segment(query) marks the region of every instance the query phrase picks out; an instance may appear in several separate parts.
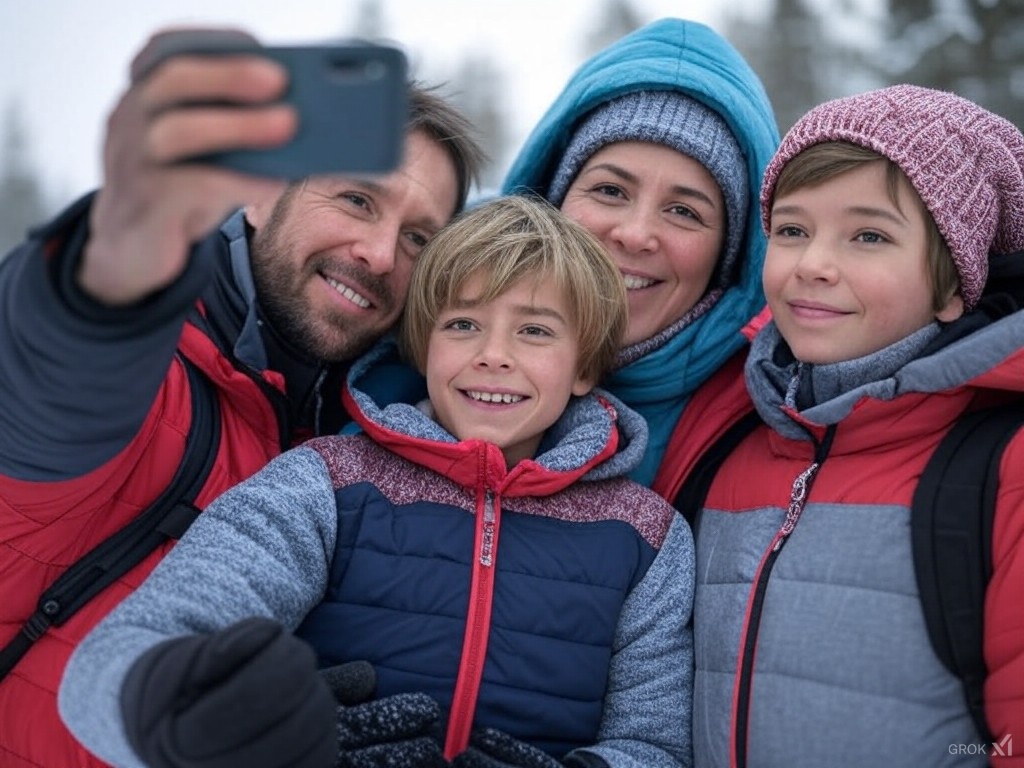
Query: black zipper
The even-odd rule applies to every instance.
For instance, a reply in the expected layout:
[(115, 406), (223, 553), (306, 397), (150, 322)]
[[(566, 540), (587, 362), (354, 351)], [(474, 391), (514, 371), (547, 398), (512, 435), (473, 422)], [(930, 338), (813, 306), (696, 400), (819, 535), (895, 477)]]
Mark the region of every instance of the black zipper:
[(789, 508), (785, 520), (773, 539), (772, 547), (758, 576), (751, 606), (751, 614), (742, 646), (734, 737), (736, 761), (735, 768), (746, 768), (747, 733), (749, 721), (754, 657), (766, 593), (771, 574), (782, 548), (788, 540), (802, 512), (814, 481), (827, 457), (833, 441), (836, 425), (829, 425), (820, 443), (815, 439), (815, 453), (813, 463), (794, 480)]

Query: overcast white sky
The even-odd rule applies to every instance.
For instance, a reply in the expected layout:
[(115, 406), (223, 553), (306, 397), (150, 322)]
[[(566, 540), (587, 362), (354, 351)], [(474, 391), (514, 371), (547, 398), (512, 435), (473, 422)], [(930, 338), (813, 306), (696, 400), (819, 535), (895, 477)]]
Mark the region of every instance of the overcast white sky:
[[(27, 162), (44, 177), (48, 195), (61, 205), (99, 183), (103, 122), (126, 81), (127, 63), (152, 31), (162, 26), (203, 23), (244, 27), (266, 43), (311, 42), (349, 32), (358, 3), (354, 0), (1, 0), (0, 13), (0, 109), (14, 102), (22, 112), (29, 136)], [(465, 51), (491, 52), (497, 59), (505, 80), (514, 145), (518, 146), (579, 62), (582, 38), (596, 23), (595, 15), (602, 5), (598, 0), (382, 0), (386, 30), (404, 47), (419, 75), (449, 75)], [(729, 0), (633, 0), (633, 6), (650, 20), (674, 14), (716, 25), (717, 8)]]

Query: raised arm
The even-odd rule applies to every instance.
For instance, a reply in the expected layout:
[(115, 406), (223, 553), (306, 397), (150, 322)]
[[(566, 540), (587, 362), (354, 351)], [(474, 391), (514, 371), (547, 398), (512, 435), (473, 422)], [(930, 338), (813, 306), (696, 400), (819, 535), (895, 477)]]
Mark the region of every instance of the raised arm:
[(186, 104), (211, 100), (256, 104), (275, 98), (285, 85), (285, 74), (276, 63), (246, 54), (221, 58), (176, 56), (150, 69), (146, 65), (167, 34), (154, 36), (133, 63), (133, 71), (149, 73), (131, 83), (109, 118), (104, 151), (104, 184), (96, 195), (83, 199), (0, 262), (0, 423), (0, 474), (19, 480), (49, 481), (81, 476), (114, 456), (134, 438), (167, 372), (185, 316), (211, 275), (209, 260), (194, 245), (241, 203), (279, 193), (284, 182), (243, 176), (207, 165), (180, 162), (183, 158), (228, 147), (271, 146), (288, 139), (295, 128), (290, 107), (198, 108)]

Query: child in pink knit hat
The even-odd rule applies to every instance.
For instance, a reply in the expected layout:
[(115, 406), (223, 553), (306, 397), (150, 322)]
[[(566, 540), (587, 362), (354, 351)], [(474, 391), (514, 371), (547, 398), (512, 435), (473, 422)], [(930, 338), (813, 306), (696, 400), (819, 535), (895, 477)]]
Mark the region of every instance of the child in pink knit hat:
[[(695, 517), (698, 565), (695, 611), (694, 764), (706, 766), (996, 765), (1011, 766), (1014, 734), (1024, 743), (1024, 615), (1019, 602), (1024, 578), (1024, 431), (1014, 433), (1002, 454), (993, 528), (979, 539), (991, 547), (991, 575), (984, 592), (983, 656), (987, 674), (975, 720), (960, 679), (941, 663), (926, 626), (911, 536), (910, 512), (919, 477), (937, 445), (963, 414), (995, 403), (1024, 402), (1024, 135), (1009, 122), (956, 95), (915, 86), (901, 85), (824, 103), (794, 124), (766, 170), (761, 196), (763, 224), (769, 240), (762, 280), (772, 318), (754, 337), (744, 367), (708, 383), (678, 427), (654, 488)], [(699, 496), (693, 469), (707, 446), (743, 413), (735, 394), (742, 384), (760, 420), (729, 452)]]

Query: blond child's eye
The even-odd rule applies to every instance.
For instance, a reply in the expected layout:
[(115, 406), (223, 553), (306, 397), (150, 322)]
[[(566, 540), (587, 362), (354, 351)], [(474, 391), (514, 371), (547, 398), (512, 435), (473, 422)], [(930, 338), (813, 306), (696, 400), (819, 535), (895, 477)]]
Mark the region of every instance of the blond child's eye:
[(461, 318), (457, 318), (447, 322), (442, 326), (446, 329), (461, 331), (468, 331), (474, 329), (474, 324), (469, 320)]

